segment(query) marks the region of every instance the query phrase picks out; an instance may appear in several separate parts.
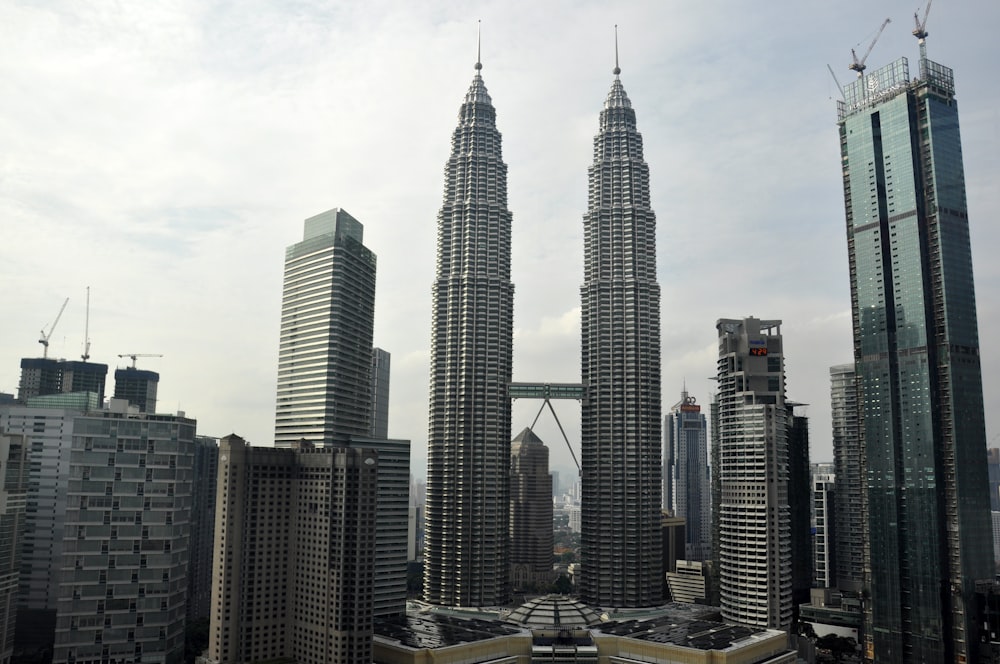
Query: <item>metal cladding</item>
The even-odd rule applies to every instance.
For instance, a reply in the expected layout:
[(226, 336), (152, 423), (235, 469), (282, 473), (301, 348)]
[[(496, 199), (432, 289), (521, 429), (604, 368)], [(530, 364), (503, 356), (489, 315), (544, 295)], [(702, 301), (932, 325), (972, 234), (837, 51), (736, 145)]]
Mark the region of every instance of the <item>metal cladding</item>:
[(510, 280), (511, 214), (507, 207), (507, 170), (501, 155), (501, 137), (495, 122), (495, 111), (478, 68), (459, 112), (459, 123), (452, 137), (452, 152), (446, 164), (444, 198), (438, 218), (437, 271), (433, 289), (431, 372), (426, 513), (424, 599), (434, 604), (452, 606), (496, 606), (508, 600), (509, 528), (510, 409), (507, 387), (511, 380), (512, 350), (513, 285)]
[(661, 519), (661, 450), (660, 291), (656, 278), (655, 216), (650, 206), (649, 174), (633, 110), (617, 74), (600, 115), (600, 130), (594, 141), (594, 163), (589, 169), (589, 200), (584, 222), (585, 256), (582, 298), (582, 381), (587, 392), (582, 404), (582, 574), (579, 587), (581, 599), (594, 606), (638, 607), (654, 605), (662, 600)]

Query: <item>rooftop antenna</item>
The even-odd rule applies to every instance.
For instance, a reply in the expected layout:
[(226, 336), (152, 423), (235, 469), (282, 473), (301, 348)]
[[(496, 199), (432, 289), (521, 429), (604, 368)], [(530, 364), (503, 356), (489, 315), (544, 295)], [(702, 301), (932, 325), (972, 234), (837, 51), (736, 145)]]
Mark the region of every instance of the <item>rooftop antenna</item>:
[(853, 62), (848, 68), (857, 72), (859, 79), (863, 77), (863, 73), (866, 68), (865, 62), (870, 54), (885, 28), (892, 20), (888, 17), (882, 24), (875, 37), (864, 54), (859, 61), (854, 49), (851, 49)]
[(620, 74), (621, 70), (619, 64), (618, 34), (618, 26), (616, 23), (614, 27), (615, 37), (615, 68), (613, 69), (613, 73), (617, 78)]
[(47, 358), (47, 353), (49, 345), (49, 340), (65, 309), (70, 299), (67, 297), (64, 302), (52, 324), (49, 327), (48, 334), (43, 328), (41, 331), (39, 341), (43, 346), (43, 358)]
[(474, 67), (477, 72), (482, 69), (481, 58), (481, 18), (478, 22), (477, 45), (477, 60)]
[(922, 20), (918, 19), (918, 12), (914, 13), (915, 28), (912, 33), (918, 40), (921, 61), (926, 60), (926, 46), (925, 41), (928, 34), (925, 29), (929, 12), (933, 0), (928, 0)]
[(88, 361), (90, 357), (89, 350), (90, 346), (89, 331), (89, 311), (90, 291), (90, 287), (87, 285), (85, 328), (85, 342), (83, 355), (81, 356), (84, 362)]

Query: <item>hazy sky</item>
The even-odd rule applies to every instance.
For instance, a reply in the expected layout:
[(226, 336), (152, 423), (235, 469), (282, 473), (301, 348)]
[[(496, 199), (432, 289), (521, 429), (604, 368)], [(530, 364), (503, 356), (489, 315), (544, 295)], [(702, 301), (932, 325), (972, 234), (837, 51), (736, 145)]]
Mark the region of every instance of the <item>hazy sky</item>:
[[(709, 403), (716, 360), (716, 319), (749, 316), (784, 320), (788, 398), (809, 404), (813, 461), (831, 460), (828, 367), (851, 360), (849, 285), (832, 67), (843, 84), (851, 80), (851, 48), (863, 53), (885, 17), (893, 19), (867, 61), (871, 70), (905, 54), (917, 72), (912, 1), (628, 2), (212, 1), (107, 2), (7, 0), (0, 7), (0, 391), (16, 392), (21, 357), (40, 356), (39, 330), (51, 323), (66, 296), (71, 300), (52, 338), (50, 356), (76, 358), (83, 352), (85, 286), (91, 286), (91, 361), (124, 364), (118, 353), (161, 353), (163, 358), (140, 358), (138, 366), (161, 373), (159, 411), (185, 410), (204, 435), (240, 434), (255, 444), (272, 444), (283, 249), (300, 240), (304, 218), (341, 206), (365, 225), (365, 244), (379, 256), (375, 343), (392, 353), (390, 436), (413, 440), (413, 471), (425, 473), (431, 289), (444, 168), (459, 107), (474, 73), (477, 20), (482, 19), (483, 76), (496, 107), (509, 176), (515, 304), (514, 380), (579, 381), (579, 288), (583, 278), (582, 215), (599, 111), (614, 77), (613, 24), (619, 24), (622, 81), (634, 105), (650, 171), (662, 299), (664, 409), (677, 401), (683, 382), (702, 405)], [(1000, 435), (1000, 351), (990, 331), (1000, 328), (1000, 227), (1000, 46), (995, 38), (1000, 2), (937, 0), (927, 21), (929, 57), (954, 69), (960, 107), (983, 356), (989, 441)], [(551, 417), (544, 415), (535, 431), (555, 449), (554, 467), (571, 463)], [(556, 406), (570, 439), (578, 446), (579, 405), (569, 401)], [(530, 424), (540, 404), (520, 401), (514, 408), (513, 434)]]

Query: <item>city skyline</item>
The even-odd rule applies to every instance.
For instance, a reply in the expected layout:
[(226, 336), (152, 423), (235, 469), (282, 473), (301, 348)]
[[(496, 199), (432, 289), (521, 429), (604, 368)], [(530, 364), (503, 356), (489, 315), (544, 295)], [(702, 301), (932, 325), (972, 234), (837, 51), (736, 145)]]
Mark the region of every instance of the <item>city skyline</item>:
[[(302, 217), (339, 204), (366, 221), (366, 243), (388, 269), (379, 274), (374, 343), (394, 354), (389, 436), (414, 439), (413, 472), (423, 473), (435, 222), (455, 98), (475, 53), (475, 19), (483, 18), (483, 61), (491, 92), (498, 100), (513, 214), (514, 380), (577, 382), (579, 376), (578, 292), (583, 250), (581, 227), (594, 109), (604, 97), (613, 56), (612, 25), (621, 25), (621, 60), (641, 122), (659, 227), (659, 280), (663, 288), (663, 391), (673, 395), (684, 381), (700, 403), (709, 403), (715, 340), (706, 331), (719, 315), (752, 313), (783, 319), (790, 390), (810, 407), (813, 461), (831, 460), (827, 368), (851, 360), (850, 306), (835, 124), (837, 92), (825, 64), (845, 83), (851, 47), (863, 53), (885, 15), (893, 18), (867, 60), (872, 71), (903, 54), (916, 61), (911, 4), (899, 2), (805, 9), (786, 2), (750, 10), (699, 9), (676, 16), (650, 2), (608, 9), (597, 5), (487, 6), (476, 16), (450, 14), (442, 4), (419, 10), (387, 2), (381, 10), (260, 9), (230, 16), (219, 7), (122, 8), (122, 15), (63, 7), (45, 10), (17, 5), (0, 8), (0, 32), (12, 50), (1, 66), (0, 88), (11, 101), (0, 134), (10, 148), (0, 182), (0, 209), (10, 230), (0, 253), (8, 324), (0, 332), (0, 391), (17, 392), (19, 358), (40, 355), (37, 330), (52, 323), (63, 297), (72, 299), (52, 339), (49, 356), (76, 359), (82, 352), (85, 284), (93, 286), (90, 322), (92, 360), (112, 364), (119, 353), (163, 353), (163, 359), (142, 358), (138, 367), (160, 373), (160, 410), (190, 412), (207, 436), (237, 432), (256, 445), (272, 445), (282, 248), (297, 241)], [(989, 67), (998, 53), (984, 26), (995, 24), (1000, 8), (938, 5), (929, 14), (928, 56), (956, 70), (981, 327), (1000, 321), (1000, 307), (987, 299), (1000, 284), (1000, 270), (988, 261), (1000, 235), (987, 221), (1000, 214), (997, 93)], [(1000, 433), (1000, 352), (983, 347), (988, 444)], [(578, 406), (556, 403), (572, 442), (580, 440)], [(535, 405), (515, 403), (513, 429), (529, 424)], [(563, 445), (552, 444), (554, 469), (571, 466)], [(558, 442), (559, 432), (542, 417), (538, 436)], [(242, 332), (220, 344), (218, 328)], [(726, 288), (734, 272), (739, 270), (741, 289)], [(45, 247), (46, 270), (31, 247)]]

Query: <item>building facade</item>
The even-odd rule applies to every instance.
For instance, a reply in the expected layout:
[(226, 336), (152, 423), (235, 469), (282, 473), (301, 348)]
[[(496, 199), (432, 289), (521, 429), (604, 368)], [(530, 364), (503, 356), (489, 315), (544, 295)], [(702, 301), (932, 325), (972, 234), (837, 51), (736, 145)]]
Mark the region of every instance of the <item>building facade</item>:
[(620, 70), (616, 65), (612, 85), (599, 117), (599, 131), (594, 140), (594, 160), (588, 171), (588, 209), (584, 217), (584, 282), (581, 288), (581, 328), (582, 382), (586, 392), (582, 403), (581, 440), (582, 522), (581, 545), (582, 570), (579, 588), (581, 599), (591, 605), (637, 607), (658, 604), (662, 598), (663, 575), (659, 526), (661, 507), (661, 452), (660, 291), (656, 276), (655, 215), (651, 209), (649, 171), (643, 159), (642, 137), (637, 130), (635, 113), (619, 78)]
[(33, 397), (62, 393), (81, 392), (92, 392), (98, 395), (99, 404), (104, 402), (108, 365), (83, 361), (71, 361), (49, 358), (23, 358), (21, 362), (21, 373), (18, 396), (21, 402)]
[(430, 394), (424, 568), (424, 599), (438, 605), (487, 606), (505, 604), (509, 595), (509, 522), (510, 402), (507, 391), (512, 369), (513, 286), (510, 277), (512, 215), (507, 207), (507, 169), (502, 159), (500, 134), (496, 127), (496, 112), (480, 73), (480, 63), (459, 112), (459, 123), (452, 136), (452, 151), (445, 168), (445, 193), (438, 219), (437, 271), (433, 287)]
[(787, 489), (792, 569), (793, 614), (797, 617), (798, 605), (810, 602), (810, 591), (813, 585), (814, 567), (813, 539), (811, 531), (812, 486), (809, 447), (808, 417), (795, 413), (802, 405), (786, 401), (788, 424), (786, 432), (788, 456), (788, 485)]
[(194, 454), (192, 470), (193, 479), (190, 526), (188, 588), (186, 614), (188, 623), (210, 617), (212, 559), (214, 548), (214, 535), (219, 449), (219, 439), (197, 435), (194, 442)]
[(510, 501), (510, 527), (511, 545), (510, 558), (512, 587), (515, 591), (546, 586), (553, 581), (553, 553), (554, 543), (553, 520), (552, 480), (549, 470), (549, 450), (530, 428), (526, 428), (511, 442)]
[(785, 401), (783, 351), (779, 320), (721, 319), (717, 323), (719, 349), (717, 398), (719, 503), (717, 514), (719, 537), (718, 559), (722, 616), (725, 620), (752, 626), (788, 629), (792, 619), (792, 573), (789, 495), (788, 408)]
[(813, 588), (836, 588), (836, 549), (837, 535), (835, 517), (835, 475), (831, 463), (812, 464), (812, 474), (811, 528), (813, 543)]
[(317, 445), (343, 443), (353, 436), (368, 436), (371, 423), (371, 374), (376, 268), (376, 256), (363, 245), (363, 225), (343, 210), (335, 208), (305, 220), (303, 240), (286, 249), (285, 259), (278, 367), (275, 444), (287, 447), (303, 439)]
[(10, 664), (13, 656), (15, 627), (17, 612), (17, 600), (23, 539), (25, 532), (25, 512), (27, 500), (29, 459), (27, 439), (23, 436), (4, 434), (0, 429), (0, 664)]
[(868, 552), (865, 563), (866, 607), (865, 657), (881, 661), (973, 661), (980, 630), (972, 607), (976, 581), (993, 578), (984, 414), (979, 342), (959, 122), (952, 69), (927, 59), (923, 33), (919, 35), (922, 48), (918, 71), (911, 71), (906, 57), (867, 74), (845, 87), (838, 111), (851, 285), (855, 363), (858, 386)]
[(160, 375), (156, 372), (138, 369), (134, 367), (124, 367), (115, 370), (115, 381), (114, 398), (124, 400), (138, 409), (140, 413), (156, 413), (156, 408), (158, 386)]
[(686, 552), (684, 559), (702, 561), (711, 559), (711, 506), (710, 473), (708, 458), (707, 421), (695, 399), (685, 389), (681, 395), (681, 399), (671, 410), (665, 418), (664, 472), (664, 508), (686, 520)]
[(372, 400), (371, 413), (371, 419), (368, 437), (382, 439), (388, 438), (389, 401), (390, 391), (390, 364), (391, 358), (390, 353), (380, 348), (372, 348), (371, 377), (371, 396)]
[(854, 364), (835, 365), (830, 368), (832, 441), (834, 457), (835, 495), (834, 525), (837, 535), (835, 542), (835, 586), (845, 593), (859, 594), (863, 586), (865, 526), (864, 512), (861, 507), (865, 498), (861, 460), (862, 451), (859, 424), (858, 394)]

